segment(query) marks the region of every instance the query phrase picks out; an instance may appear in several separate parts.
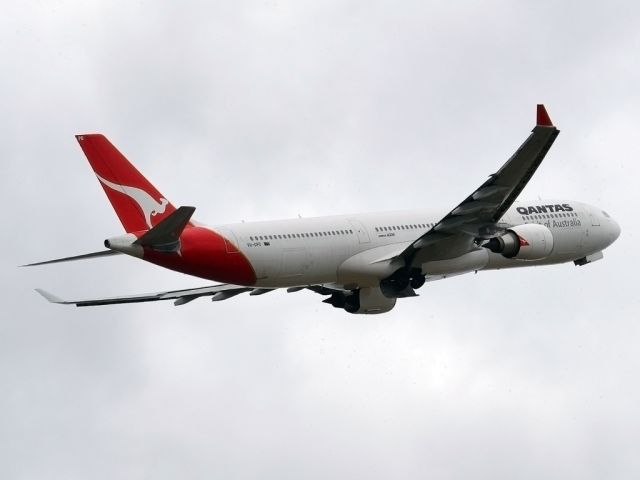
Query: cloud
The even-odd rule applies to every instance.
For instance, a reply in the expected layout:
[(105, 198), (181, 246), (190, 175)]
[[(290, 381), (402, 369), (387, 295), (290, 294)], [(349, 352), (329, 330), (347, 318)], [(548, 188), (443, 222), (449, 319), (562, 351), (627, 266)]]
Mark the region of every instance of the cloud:
[[(634, 190), (638, 153), (633, 127), (637, 110), (637, 6), (627, 2), (576, 7), (548, 2), (456, 4), (369, 2), (276, 2), (217, 3), (29, 2), (8, 6), (0, 21), (0, 50), (4, 58), (1, 197), (6, 210), (0, 281), (5, 297), (0, 333), (0, 469), (3, 478), (58, 477), (254, 478), (401, 477), (593, 478), (631, 476), (639, 470), (634, 449), (638, 434), (636, 316), (639, 307), (632, 274), (637, 263)], [(168, 303), (75, 310), (47, 304), (31, 290), (39, 285), (67, 297), (87, 297), (189, 287), (202, 282), (124, 257), (26, 270), (18, 264), (101, 249), (102, 240), (121, 229), (72, 134), (105, 131), (173, 203), (197, 205), (197, 219), (210, 223), (422, 207), (451, 208), (501, 165), (529, 133), (536, 103), (544, 101), (562, 134), (522, 196), (568, 197), (602, 206), (622, 223), (622, 236), (600, 262), (580, 268), (566, 266), (483, 273), (427, 284), (418, 298), (401, 300), (390, 314), (365, 319), (330, 308), (311, 292), (240, 297), (214, 305), (203, 299), (176, 309)]]

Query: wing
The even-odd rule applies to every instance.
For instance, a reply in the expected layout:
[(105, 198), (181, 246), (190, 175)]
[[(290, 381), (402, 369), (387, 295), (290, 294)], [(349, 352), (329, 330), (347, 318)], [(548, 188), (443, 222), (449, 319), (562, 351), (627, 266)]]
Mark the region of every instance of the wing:
[[(74, 305), (79, 307), (131, 303), (135, 303), (168, 300), (174, 300), (174, 305), (182, 305), (203, 296), (211, 296), (213, 301), (218, 301), (227, 299), (244, 292), (252, 291), (252, 295), (266, 293), (265, 289), (255, 289), (236, 285), (224, 284), (205, 287), (161, 292), (138, 295), (124, 296), (96, 299), (68, 301), (63, 300), (41, 289), (35, 290), (52, 303)], [(255, 290), (260, 293), (254, 293)]]
[(504, 165), (461, 203), (401, 253), (407, 267), (416, 268), (428, 261), (455, 258), (476, 248), (475, 240), (479, 238), (488, 239), (496, 235), (503, 230), (496, 224), (510, 207), (529, 181), (539, 166), (558, 135), (559, 131), (552, 123), (543, 105), (537, 105), (537, 123), (531, 134)]
[[(277, 289), (269, 288), (256, 288), (227, 284), (222, 284), (205, 287), (152, 293), (139, 295), (123, 296), (95, 299), (66, 301), (42, 289), (35, 290), (51, 303), (70, 305), (75, 305), (79, 307), (132, 303), (137, 303), (167, 300), (174, 300), (175, 305), (183, 305), (200, 297), (211, 296), (213, 301), (219, 301), (228, 299), (242, 293), (249, 292), (251, 296), (263, 295)], [(328, 295), (349, 292), (334, 285), (307, 285), (309, 286), (289, 287), (286, 292), (292, 293), (307, 289), (322, 295)]]

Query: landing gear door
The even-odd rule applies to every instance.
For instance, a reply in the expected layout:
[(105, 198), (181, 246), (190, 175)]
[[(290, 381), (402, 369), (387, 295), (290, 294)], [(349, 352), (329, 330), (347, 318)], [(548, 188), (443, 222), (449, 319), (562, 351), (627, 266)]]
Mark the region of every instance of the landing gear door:
[(370, 237), (368, 232), (365, 226), (360, 220), (356, 219), (349, 219), (350, 224), (354, 227), (354, 231), (357, 235), (359, 243), (364, 244), (370, 243)]

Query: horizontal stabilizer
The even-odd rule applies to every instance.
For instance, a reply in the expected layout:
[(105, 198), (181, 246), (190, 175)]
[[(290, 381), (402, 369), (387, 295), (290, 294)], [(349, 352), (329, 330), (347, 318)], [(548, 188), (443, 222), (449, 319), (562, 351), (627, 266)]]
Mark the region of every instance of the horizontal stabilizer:
[(156, 250), (165, 251), (173, 251), (177, 250), (179, 238), (182, 232), (188, 223), (195, 210), (196, 207), (182, 206), (149, 230), (133, 243), (137, 245), (150, 247)]
[(35, 266), (57, 263), (95, 258), (120, 254), (122, 252), (111, 250), (107, 250), (103, 251), (95, 252), (92, 253), (62, 258), (39, 262), (29, 264), (21, 265), (22, 267)]

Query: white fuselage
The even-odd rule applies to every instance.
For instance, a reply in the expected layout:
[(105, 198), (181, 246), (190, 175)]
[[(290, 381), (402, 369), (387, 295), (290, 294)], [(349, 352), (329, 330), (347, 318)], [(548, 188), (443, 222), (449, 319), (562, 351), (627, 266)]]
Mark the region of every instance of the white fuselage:
[[(356, 286), (374, 285), (378, 278), (370, 273), (380, 261), (398, 254), (446, 215), (444, 211), (417, 210), (398, 212), (372, 213), (232, 224), (212, 228), (234, 241), (253, 266), (257, 279), (255, 286), (268, 288), (325, 284)], [(553, 249), (545, 259), (530, 261), (511, 259), (482, 248), (461, 257), (423, 264), (422, 269), (428, 280), (480, 270), (555, 264), (577, 260), (599, 252), (615, 241), (620, 232), (620, 226), (601, 209), (579, 202), (562, 200), (540, 201), (515, 202), (498, 223), (505, 228), (532, 223), (544, 224), (553, 234)], [(358, 266), (366, 267), (363, 275), (358, 276)], [(382, 278), (388, 274), (382, 271), (378, 277)], [(553, 207), (571, 205), (565, 209)]]

